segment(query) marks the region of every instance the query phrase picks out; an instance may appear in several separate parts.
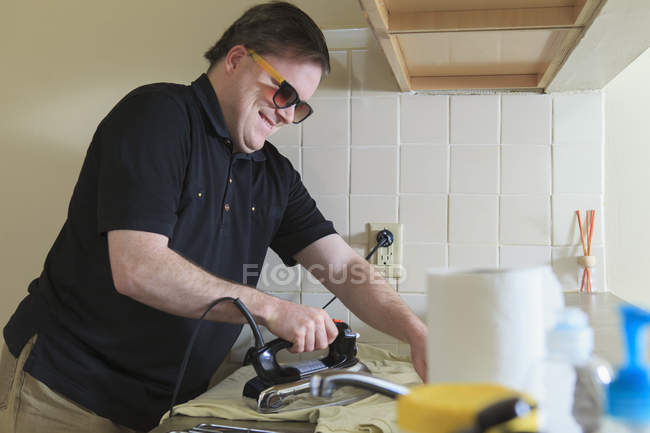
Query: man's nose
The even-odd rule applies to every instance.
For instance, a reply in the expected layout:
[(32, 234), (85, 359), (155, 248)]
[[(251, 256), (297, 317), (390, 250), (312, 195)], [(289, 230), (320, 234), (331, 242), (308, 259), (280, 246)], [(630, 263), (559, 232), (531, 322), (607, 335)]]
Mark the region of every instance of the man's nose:
[(285, 108), (281, 109), (276, 107), (276, 111), (278, 114), (282, 119), (284, 123), (289, 124), (293, 122), (295, 111), (295, 105)]

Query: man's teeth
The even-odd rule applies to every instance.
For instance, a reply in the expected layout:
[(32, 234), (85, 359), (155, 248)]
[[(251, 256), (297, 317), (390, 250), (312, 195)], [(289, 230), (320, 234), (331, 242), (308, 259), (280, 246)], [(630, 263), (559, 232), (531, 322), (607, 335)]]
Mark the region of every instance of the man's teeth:
[(262, 118), (265, 123), (271, 128), (274, 126), (272, 123), (270, 123), (268, 119), (263, 115), (261, 115)]

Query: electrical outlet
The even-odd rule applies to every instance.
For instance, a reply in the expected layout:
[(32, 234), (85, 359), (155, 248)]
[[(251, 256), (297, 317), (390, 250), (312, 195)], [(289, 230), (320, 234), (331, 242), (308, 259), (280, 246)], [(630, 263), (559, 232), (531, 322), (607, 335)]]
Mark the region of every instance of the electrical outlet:
[(393, 235), (394, 239), (392, 245), (385, 247), (379, 247), (373, 256), (369, 260), (384, 278), (391, 278), (398, 279), (402, 277), (403, 269), (402, 265), (403, 261), (403, 224), (397, 223), (368, 223), (368, 253), (377, 245), (377, 236), (379, 232), (385, 229), (389, 230)]

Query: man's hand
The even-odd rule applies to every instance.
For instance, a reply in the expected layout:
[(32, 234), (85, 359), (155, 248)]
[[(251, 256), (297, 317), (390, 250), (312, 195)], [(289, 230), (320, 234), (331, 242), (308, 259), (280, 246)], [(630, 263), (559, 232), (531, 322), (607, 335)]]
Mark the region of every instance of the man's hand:
[(426, 383), (427, 376), (426, 345), (426, 334), (417, 337), (410, 341), (411, 355), (411, 359), (414, 367), (416, 371), (422, 380), (422, 381)]
[(324, 310), (297, 304), (276, 298), (278, 302), (275, 302), (263, 324), (274, 334), (294, 344), (289, 350), (291, 353), (309, 352), (326, 348), (338, 336), (338, 330), (331, 317)]

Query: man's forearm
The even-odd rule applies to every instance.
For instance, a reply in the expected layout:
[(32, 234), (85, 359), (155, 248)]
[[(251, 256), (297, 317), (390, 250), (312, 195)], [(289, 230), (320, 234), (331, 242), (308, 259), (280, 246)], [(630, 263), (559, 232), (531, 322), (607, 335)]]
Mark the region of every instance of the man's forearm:
[(409, 343), (426, 335), (426, 327), (394, 290), (378, 273), (373, 266), (359, 256), (351, 260), (344, 270), (338, 270), (337, 275), (332, 278), (325, 277), (324, 284), (359, 318), (374, 328), (401, 340)]
[[(178, 254), (164, 245), (153, 246), (148, 243), (137, 248), (129, 248), (130, 251), (146, 251), (146, 253), (125, 253), (126, 248), (119, 248), (122, 239), (109, 232), (109, 242), (114, 248), (110, 255), (115, 285), (119, 292), (154, 308), (179, 316), (198, 318), (212, 301), (222, 297), (240, 298), (257, 321), (265, 323), (272, 309), (275, 298), (249, 287), (218, 278)], [(206, 318), (213, 320), (234, 323), (244, 323), (245, 320), (240, 311), (231, 303), (223, 303), (213, 308)], [(116, 254), (115, 247), (121, 252)]]

